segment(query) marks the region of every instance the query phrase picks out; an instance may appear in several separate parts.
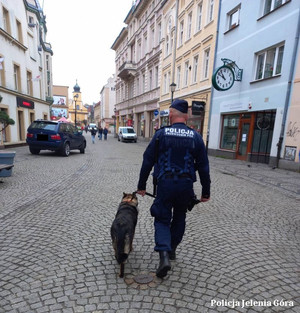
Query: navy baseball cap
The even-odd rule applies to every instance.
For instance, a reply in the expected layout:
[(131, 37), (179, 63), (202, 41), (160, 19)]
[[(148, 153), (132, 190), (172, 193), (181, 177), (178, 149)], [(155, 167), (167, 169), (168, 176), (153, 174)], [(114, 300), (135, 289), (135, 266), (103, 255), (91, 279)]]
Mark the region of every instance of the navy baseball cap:
[(181, 112), (186, 114), (188, 111), (188, 102), (185, 100), (181, 99), (177, 99), (173, 101), (170, 107), (171, 108), (173, 108)]

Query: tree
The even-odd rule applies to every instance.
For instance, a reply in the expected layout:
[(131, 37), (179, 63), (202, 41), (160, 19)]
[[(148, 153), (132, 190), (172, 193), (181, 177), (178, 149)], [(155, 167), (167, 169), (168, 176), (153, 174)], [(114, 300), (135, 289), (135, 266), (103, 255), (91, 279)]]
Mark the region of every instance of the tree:
[(9, 117), (9, 115), (4, 111), (0, 111), (0, 124), (3, 124), (2, 129), (0, 129), (0, 132), (3, 132), (5, 128), (9, 126), (10, 125), (14, 125), (15, 123), (15, 121)]

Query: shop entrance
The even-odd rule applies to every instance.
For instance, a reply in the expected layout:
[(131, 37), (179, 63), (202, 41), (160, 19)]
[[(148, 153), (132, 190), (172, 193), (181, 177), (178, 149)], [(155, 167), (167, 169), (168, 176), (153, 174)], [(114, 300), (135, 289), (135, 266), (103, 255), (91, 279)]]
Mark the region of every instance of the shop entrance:
[(242, 160), (247, 160), (248, 152), (249, 154), (251, 150), (252, 134), (253, 134), (251, 125), (253, 124), (253, 120), (252, 122), (254, 116), (250, 114), (242, 114), (242, 116), (240, 120), (238, 131), (238, 137), (236, 154), (236, 158)]

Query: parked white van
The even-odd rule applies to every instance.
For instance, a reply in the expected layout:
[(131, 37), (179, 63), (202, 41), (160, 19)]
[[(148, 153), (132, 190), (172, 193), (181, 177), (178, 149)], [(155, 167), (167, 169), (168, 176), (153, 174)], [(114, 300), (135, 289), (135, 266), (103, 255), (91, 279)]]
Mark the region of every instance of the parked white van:
[(133, 127), (129, 127), (125, 126), (127, 127), (119, 127), (118, 134), (118, 141), (122, 141), (122, 142), (126, 141), (130, 141), (137, 142), (137, 136), (135, 132)]

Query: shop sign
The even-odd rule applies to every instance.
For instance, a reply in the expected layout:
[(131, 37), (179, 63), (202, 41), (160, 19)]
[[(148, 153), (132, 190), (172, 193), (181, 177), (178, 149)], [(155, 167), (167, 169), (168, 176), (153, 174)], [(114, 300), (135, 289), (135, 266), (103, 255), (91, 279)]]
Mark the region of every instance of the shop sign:
[(160, 111), (160, 115), (161, 117), (168, 116), (169, 116), (169, 109), (164, 110)]
[(17, 105), (18, 107), (22, 107), (30, 109), (34, 109), (34, 102), (26, 99), (25, 98), (17, 97)]
[(156, 109), (154, 112), (154, 116), (157, 117), (159, 115), (159, 111)]
[(204, 111), (205, 107), (205, 104), (207, 104), (203, 101), (192, 101), (192, 115), (202, 115), (200, 114)]

